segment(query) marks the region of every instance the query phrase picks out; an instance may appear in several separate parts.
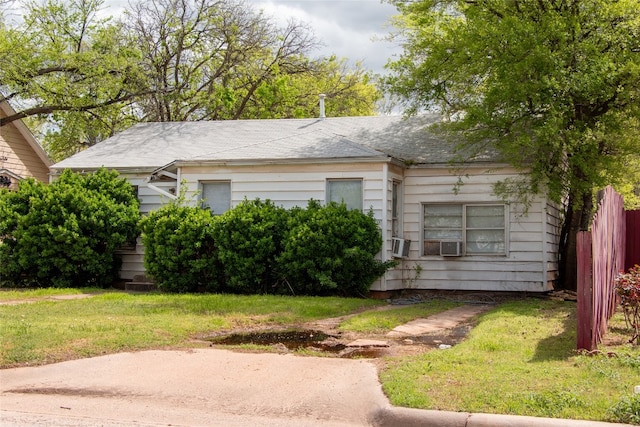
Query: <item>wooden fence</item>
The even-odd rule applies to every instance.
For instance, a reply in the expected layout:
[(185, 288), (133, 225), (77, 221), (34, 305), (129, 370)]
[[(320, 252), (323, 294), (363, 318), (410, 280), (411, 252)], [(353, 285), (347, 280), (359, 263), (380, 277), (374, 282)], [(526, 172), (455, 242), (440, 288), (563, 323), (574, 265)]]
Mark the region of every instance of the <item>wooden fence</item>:
[(633, 211), (626, 211), (626, 246), (625, 267), (625, 271), (637, 264), (640, 265), (640, 210)]
[(614, 279), (617, 274), (624, 270), (625, 264), (626, 238), (626, 223), (622, 197), (614, 191), (612, 187), (607, 187), (604, 192), (604, 196), (599, 204), (590, 231), (578, 232), (578, 303), (577, 312), (578, 330), (577, 349), (593, 350), (597, 348), (607, 329), (607, 323), (615, 311), (617, 301), (614, 288)]

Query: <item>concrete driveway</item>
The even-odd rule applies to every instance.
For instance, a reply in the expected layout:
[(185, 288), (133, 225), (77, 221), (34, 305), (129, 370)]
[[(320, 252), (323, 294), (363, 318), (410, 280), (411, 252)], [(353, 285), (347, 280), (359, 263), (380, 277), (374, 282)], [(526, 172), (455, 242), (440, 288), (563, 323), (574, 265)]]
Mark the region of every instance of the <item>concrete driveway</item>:
[(158, 425), (185, 426), (215, 425), (236, 426), (366, 426), (375, 411), (388, 404), (379, 384), (374, 365), (363, 360), (305, 357), (298, 357), (288, 354), (250, 354), (211, 349), (196, 349), (184, 351), (146, 351), (138, 353), (124, 353), (41, 366), (0, 370), (0, 405), (3, 425), (24, 425), (23, 415), (57, 418), (55, 425), (83, 426)]

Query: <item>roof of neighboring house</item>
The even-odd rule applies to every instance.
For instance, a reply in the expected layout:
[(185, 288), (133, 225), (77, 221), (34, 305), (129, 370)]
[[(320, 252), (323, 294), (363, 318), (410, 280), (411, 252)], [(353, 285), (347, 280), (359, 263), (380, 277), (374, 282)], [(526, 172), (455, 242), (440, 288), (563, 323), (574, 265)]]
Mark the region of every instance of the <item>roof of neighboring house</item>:
[[(55, 169), (89, 169), (101, 167), (120, 169), (138, 169), (157, 168), (175, 162), (301, 160), (359, 159), (394, 158), (408, 163), (429, 164), (446, 163), (452, 159), (454, 144), (446, 142), (429, 131), (428, 126), (439, 121), (440, 117), (435, 115), (425, 115), (407, 119), (397, 116), (373, 116), (315, 119), (289, 119), (140, 123), (52, 166)], [(494, 161), (490, 156), (476, 161)]]

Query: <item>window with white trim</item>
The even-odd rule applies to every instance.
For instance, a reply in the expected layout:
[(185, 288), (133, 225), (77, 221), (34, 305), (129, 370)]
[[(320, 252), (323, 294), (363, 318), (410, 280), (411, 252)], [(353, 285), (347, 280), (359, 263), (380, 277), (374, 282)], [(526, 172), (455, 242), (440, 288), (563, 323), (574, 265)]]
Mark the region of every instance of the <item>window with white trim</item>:
[(506, 227), (506, 219), (507, 211), (505, 204), (423, 204), (423, 255), (440, 255), (440, 246), (442, 241), (461, 241), (462, 254), (469, 255), (506, 255), (507, 248)]
[(214, 215), (220, 215), (231, 209), (231, 190), (229, 181), (206, 181), (204, 182), (200, 182), (200, 195), (201, 205), (203, 208), (210, 209)]
[(354, 209), (363, 210), (363, 190), (362, 179), (331, 179), (327, 181), (327, 202), (345, 203), (348, 209)]
[(392, 186), (392, 237), (399, 237), (401, 232), (400, 227), (401, 205), (401, 196), (400, 192), (401, 184), (397, 181), (393, 181)]

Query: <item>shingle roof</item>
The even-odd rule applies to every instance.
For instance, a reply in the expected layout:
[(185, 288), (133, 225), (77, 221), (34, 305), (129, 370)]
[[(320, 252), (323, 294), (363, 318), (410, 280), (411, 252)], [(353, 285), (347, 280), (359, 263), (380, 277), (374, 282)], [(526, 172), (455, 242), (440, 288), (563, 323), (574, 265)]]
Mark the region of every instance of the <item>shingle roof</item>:
[(411, 163), (447, 163), (453, 155), (453, 145), (430, 133), (427, 127), (440, 119), (434, 115), (427, 115), (407, 119), (397, 116), (376, 116), (315, 119), (293, 119), (140, 123), (52, 166), (53, 169), (90, 169), (104, 166), (110, 168), (157, 168), (175, 161), (230, 161), (293, 160), (367, 158), (382, 158), (391, 157)]

